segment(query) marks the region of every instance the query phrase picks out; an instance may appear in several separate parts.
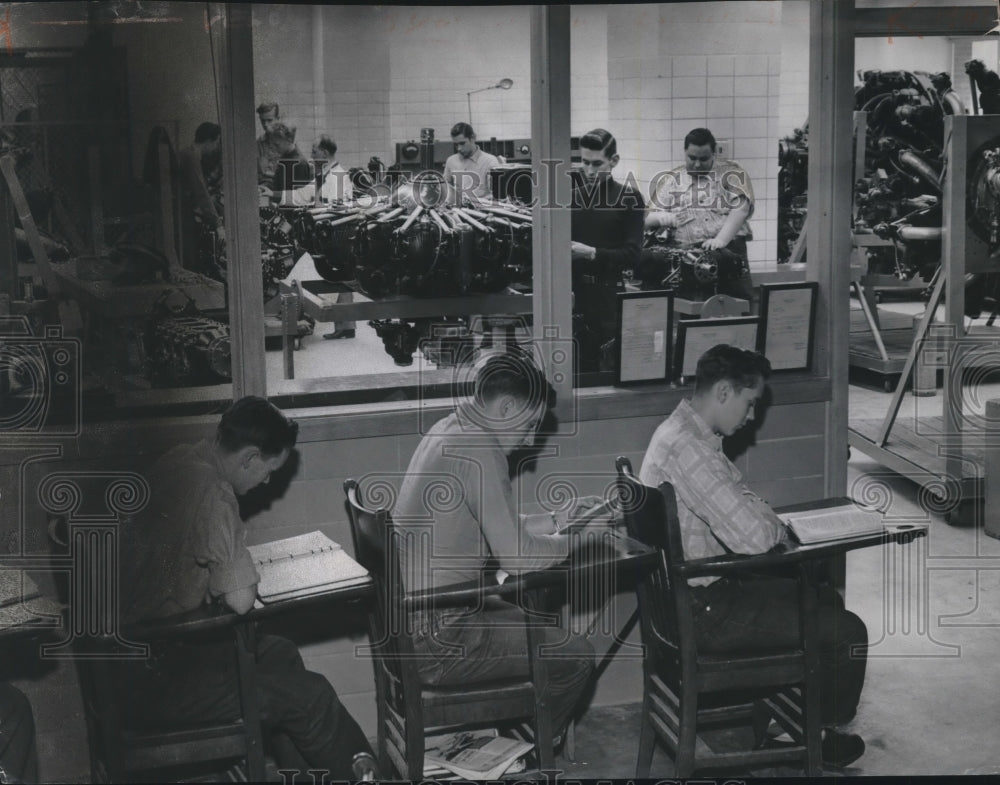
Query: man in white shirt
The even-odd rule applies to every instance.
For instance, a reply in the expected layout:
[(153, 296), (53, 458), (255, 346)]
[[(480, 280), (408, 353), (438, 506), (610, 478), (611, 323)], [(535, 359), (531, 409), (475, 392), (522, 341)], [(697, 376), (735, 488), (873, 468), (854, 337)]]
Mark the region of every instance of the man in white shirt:
[[(317, 171), (314, 181), (291, 191), (289, 200), (282, 200), (284, 204), (291, 204), (297, 206), (311, 205), (317, 202), (324, 203), (350, 200), (353, 194), (350, 180), (347, 172), (336, 160), (337, 144), (330, 136), (324, 134), (319, 136), (313, 144), (311, 156)], [(316, 181), (322, 179), (322, 184), (318, 200), (316, 192)]]
[(444, 180), (455, 188), (456, 203), (460, 204), (466, 201), (476, 202), (481, 199), (491, 197), (490, 170), (500, 165), (499, 158), (481, 150), (476, 143), (476, 136), (471, 124), (460, 121), (453, 126), (450, 135), (457, 151), (446, 160), (444, 171)]

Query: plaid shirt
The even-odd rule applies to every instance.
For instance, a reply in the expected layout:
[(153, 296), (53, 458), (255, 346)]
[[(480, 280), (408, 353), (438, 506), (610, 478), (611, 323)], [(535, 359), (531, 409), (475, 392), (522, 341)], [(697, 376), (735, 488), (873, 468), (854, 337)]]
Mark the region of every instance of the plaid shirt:
[[(739, 470), (722, 452), (722, 438), (714, 433), (685, 399), (655, 431), (643, 461), (639, 478), (646, 485), (656, 487), (665, 480), (671, 482), (675, 490), (685, 558), (689, 560), (731, 553), (753, 554), (765, 552), (786, 539), (785, 527), (767, 503), (747, 487)], [(709, 585), (717, 577), (690, 578), (691, 585)]]
[(736, 162), (717, 158), (712, 170), (694, 177), (688, 172), (686, 164), (676, 167), (662, 178), (652, 203), (653, 208), (672, 212), (680, 221), (677, 227), (658, 232), (658, 237), (685, 245), (700, 243), (717, 235), (733, 209), (745, 200), (749, 203), (750, 213), (737, 231), (734, 237), (754, 238), (748, 219), (753, 215), (755, 199), (751, 180), (745, 170)]

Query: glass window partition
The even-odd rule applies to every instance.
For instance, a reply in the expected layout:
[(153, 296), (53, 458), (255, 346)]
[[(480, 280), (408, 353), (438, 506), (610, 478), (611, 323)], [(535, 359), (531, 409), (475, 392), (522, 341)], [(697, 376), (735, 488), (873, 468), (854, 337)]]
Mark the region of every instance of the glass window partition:
[[(4, 160), (0, 205), (7, 213), (0, 287), (10, 306), (6, 330), (38, 340), (41, 347), (64, 340), (71, 349), (70, 384), (88, 417), (115, 416), (126, 410), (164, 401), (209, 402), (231, 399), (229, 307), (225, 284), (226, 261), (220, 135), (211, 44), (203, 5), (160, 3), (123, 13), (112, 3), (17, 3), (9, 7), (8, 48), (0, 58), (0, 131)], [(12, 396), (46, 396), (15, 371), (3, 383)], [(50, 379), (58, 387), (63, 373)]]
[[(254, 5), (254, 71), (259, 125), (262, 249), (264, 259), (267, 390), (271, 393), (327, 392), (327, 399), (378, 400), (415, 397), (418, 387), (450, 380), (455, 366), (492, 347), (527, 340), (531, 335), (532, 277), (530, 195), (523, 172), (531, 156), (529, 32), (528, 6), (452, 7)], [(289, 327), (295, 351), (287, 350)]]

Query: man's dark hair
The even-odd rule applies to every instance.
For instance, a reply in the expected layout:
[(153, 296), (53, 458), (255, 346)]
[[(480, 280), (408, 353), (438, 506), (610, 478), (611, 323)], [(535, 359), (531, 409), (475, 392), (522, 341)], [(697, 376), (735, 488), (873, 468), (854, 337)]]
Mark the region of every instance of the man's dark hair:
[(458, 122), (451, 128), (450, 137), (463, 136), (469, 139), (475, 139), (475, 133), (471, 124), (464, 122)]
[(550, 403), (549, 385), (543, 373), (535, 364), (529, 355), (523, 352), (510, 352), (491, 356), (479, 369), (475, 379), (474, 399), (478, 405), (483, 405), (505, 394), (512, 395), (526, 404), (526, 408), (530, 410), (545, 402)]
[(217, 430), (216, 441), (227, 452), (232, 453), (249, 446), (257, 447), (266, 458), (278, 455), (284, 450), (294, 448), (298, 432), (298, 423), (287, 417), (275, 406), (264, 398), (253, 396), (247, 396), (233, 403), (222, 416)]
[(279, 104), (272, 102), (264, 102), (259, 105), (256, 110), (257, 114), (260, 115), (273, 111), (276, 120), (280, 115)]
[(338, 148), (334, 139), (330, 136), (326, 134), (322, 134), (318, 138), (316, 142), (317, 147), (327, 152), (331, 158), (335, 156)]
[(688, 132), (684, 139), (684, 149), (690, 146), (696, 146), (698, 147), (708, 145), (714, 154), (717, 149), (717, 143), (715, 137), (709, 129), (700, 127)]
[(597, 128), (588, 132), (581, 137), (579, 142), (580, 148), (601, 152), (607, 160), (617, 154), (617, 143), (615, 137), (608, 131), (602, 128)]
[(215, 141), (221, 137), (221, 128), (218, 124), (210, 122), (203, 122), (197, 128), (194, 135), (194, 139), (195, 143), (202, 143), (208, 141)]
[(718, 344), (707, 351), (699, 358), (696, 370), (695, 393), (708, 391), (717, 381), (728, 380), (737, 391), (754, 386), (761, 380), (765, 380), (770, 376), (771, 368), (769, 360), (763, 355), (754, 351), (741, 349), (725, 344)]

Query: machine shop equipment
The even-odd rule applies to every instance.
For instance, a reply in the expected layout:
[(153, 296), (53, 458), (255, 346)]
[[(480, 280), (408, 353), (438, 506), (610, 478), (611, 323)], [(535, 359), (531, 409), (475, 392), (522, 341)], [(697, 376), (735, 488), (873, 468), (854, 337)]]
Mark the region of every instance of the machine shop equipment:
[(260, 227), (263, 287), (265, 302), (278, 294), (278, 282), (286, 277), (297, 257), (293, 227), (280, 210), (273, 208), (260, 208)]
[(890, 243), (867, 247), (869, 275), (882, 274), (907, 282), (918, 275), (929, 283), (940, 263), (941, 189), (944, 138), (943, 125), (945, 115), (964, 114), (965, 110), (946, 73), (870, 70), (860, 74), (863, 84), (855, 90), (855, 108), (866, 113), (864, 157), (864, 175), (855, 185), (855, 234), (873, 234)]
[[(953, 89), (949, 74), (942, 72), (866, 70), (858, 73), (862, 84), (855, 89), (855, 109), (864, 113), (865, 127), (858, 132), (864, 138), (863, 163), (856, 168), (863, 173), (855, 185), (854, 235), (873, 235), (884, 242), (865, 245), (869, 276), (886, 275), (903, 285), (917, 277), (929, 284), (941, 261), (941, 178), (944, 165), (944, 117), (966, 113), (961, 100)], [(805, 222), (808, 157), (808, 124), (779, 142), (779, 260), (787, 261)]]
[(462, 208), (446, 203), (447, 190), (439, 175), (426, 172), (399, 186), (391, 196), (372, 203), (368, 199), (328, 207), (300, 209), (290, 222), (297, 246), (311, 254), (319, 274), (330, 282), (356, 281), (361, 291), (370, 297), (459, 295), (500, 291), (512, 283), (531, 286), (531, 214), (523, 205), (505, 201)]
[[(949, 522), (978, 522), (982, 504), (978, 501), (988, 483), (988, 457), (984, 460), (982, 436), (993, 427), (988, 413), (984, 417), (974, 402), (981, 400), (982, 384), (997, 368), (998, 329), (993, 323), (997, 311), (996, 280), (1000, 274), (1000, 119), (997, 115), (970, 116), (958, 115), (945, 119), (945, 147), (941, 207), (945, 229), (940, 238), (942, 256), (924, 313), (913, 320), (912, 337), (898, 383), (882, 421), (857, 417), (850, 422), (848, 442), (872, 458), (917, 481), (940, 496), (940, 507)], [(907, 417), (898, 417), (910, 372), (914, 374), (913, 394), (922, 400)], [(938, 383), (928, 381), (916, 389), (920, 369), (941, 375), (941, 401), (923, 401), (937, 394)], [(993, 313), (983, 324), (968, 320), (967, 314), (982, 307), (991, 307)], [(980, 296), (973, 309), (969, 301), (972, 294)]]
[(703, 301), (718, 293), (720, 283), (738, 279), (741, 273), (741, 258), (727, 249), (704, 250), (699, 247), (675, 247), (663, 244), (652, 233), (648, 233), (644, 243), (637, 275), (643, 289), (673, 288), (678, 296), (688, 300)]
[(168, 387), (223, 383), (231, 380), (231, 357), (229, 325), (200, 313), (191, 297), (186, 297), (186, 302), (179, 306), (172, 304), (173, 291), (165, 291), (154, 305), (145, 337), (145, 350), (150, 379), (155, 386)]
[(412, 365), (414, 353), (419, 347), (426, 361), (440, 367), (453, 367), (471, 359), (476, 351), (476, 337), (466, 317), (404, 320), (398, 319), (373, 320), (369, 322), (383, 343), (385, 350), (397, 365), (404, 367)]
[(805, 261), (804, 248), (799, 258), (795, 258), (796, 244), (802, 232), (807, 212), (808, 168), (808, 123), (801, 127), (794, 130), (793, 135), (779, 139), (778, 170), (778, 223), (777, 232), (778, 242), (777, 255), (779, 264), (794, 261)]
[[(297, 253), (307, 250), (326, 283), (352, 288), (374, 301), (403, 297), (418, 298), (467, 297), (472, 314), (476, 313), (477, 297), (503, 293), (513, 287), (525, 292), (532, 284), (532, 238), (530, 209), (515, 200), (494, 200), (462, 205), (454, 204), (454, 194), (438, 172), (424, 170), (408, 180), (392, 183), (385, 180), (348, 202), (283, 211)], [(468, 317), (451, 310), (449, 316), (370, 319), (386, 350), (397, 364), (409, 365), (418, 346), (430, 362), (450, 364), (453, 357), (465, 356), (476, 338)]]

